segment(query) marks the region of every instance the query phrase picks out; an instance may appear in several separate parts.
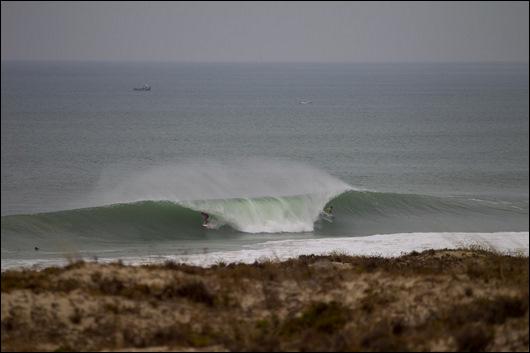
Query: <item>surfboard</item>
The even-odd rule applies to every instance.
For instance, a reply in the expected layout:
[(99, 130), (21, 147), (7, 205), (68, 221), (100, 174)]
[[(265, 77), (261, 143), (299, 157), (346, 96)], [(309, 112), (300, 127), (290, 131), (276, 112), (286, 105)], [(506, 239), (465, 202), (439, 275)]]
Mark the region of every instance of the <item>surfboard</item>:
[(202, 226), (203, 228), (210, 229), (215, 229), (215, 228), (212, 224), (208, 223), (203, 223)]

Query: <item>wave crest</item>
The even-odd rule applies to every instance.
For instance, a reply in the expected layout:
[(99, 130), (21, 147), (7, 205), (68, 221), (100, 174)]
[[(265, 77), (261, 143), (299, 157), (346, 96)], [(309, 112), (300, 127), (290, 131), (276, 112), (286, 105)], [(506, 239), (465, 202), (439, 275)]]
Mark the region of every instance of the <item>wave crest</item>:
[(213, 215), (214, 221), (219, 225), (228, 225), (237, 230), (248, 233), (270, 233), (293, 232), (308, 232), (314, 230), (314, 224), (325, 205), (338, 194), (335, 193), (322, 193), (316, 194), (285, 197), (240, 198), (236, 199), (181, 202), (180, 204), (194, 210), (206, 212)]

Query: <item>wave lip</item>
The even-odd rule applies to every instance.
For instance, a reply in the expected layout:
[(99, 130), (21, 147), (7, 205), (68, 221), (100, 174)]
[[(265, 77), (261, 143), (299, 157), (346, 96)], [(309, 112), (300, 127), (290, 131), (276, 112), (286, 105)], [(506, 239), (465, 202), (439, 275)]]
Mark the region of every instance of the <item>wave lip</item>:
[[(179, 203), (188, 201), (205, 200), (252, 199), (268, 197), (286, 197), (318, 193), (339, 192), (354, 188), (344, 182), (319, 169), (297, 162), (280, 160), (258, 159), (245, 159), (238, 161), (226, 161), (222, 163), (207, 160), (183, 162), (175, 165), (167, 165), (136, 171), (109, 171), (102, 175), (94, 193), (89, 198), (87, 202), (91, 206), (97, 206), (121, 203), (129, 203), (148, 200), (153, 201), (171, 201)], [(87, 207), (86, 203), (81, 207)]]
[(218, 226), (226, 224), (237, 230), (248, 233), (271, 233), (294, 232), (309, 232), (314, 230), (314, 224), (318, 219), (320, 213), (326, 204), (342, 192), (330, 192), (286, 197), (276, 197), (246, 198), (223, 200), (215, 200), (180, 202), (180, 204), (191, 209), (211, 214)]

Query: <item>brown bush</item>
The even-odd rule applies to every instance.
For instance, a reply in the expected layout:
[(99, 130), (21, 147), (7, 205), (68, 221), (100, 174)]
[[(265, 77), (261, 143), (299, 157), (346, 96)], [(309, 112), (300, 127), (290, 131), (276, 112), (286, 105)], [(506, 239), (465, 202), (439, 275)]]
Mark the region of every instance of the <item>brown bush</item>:
[(470, 352), (477, 351), (484, 351), (489, 344), (492, 340), (494, 336), (492, 328), (487, 326), (483, 324), (467, 324), (457, 330), (453, 335), (456, 342), (458, 351), (466, 351)]

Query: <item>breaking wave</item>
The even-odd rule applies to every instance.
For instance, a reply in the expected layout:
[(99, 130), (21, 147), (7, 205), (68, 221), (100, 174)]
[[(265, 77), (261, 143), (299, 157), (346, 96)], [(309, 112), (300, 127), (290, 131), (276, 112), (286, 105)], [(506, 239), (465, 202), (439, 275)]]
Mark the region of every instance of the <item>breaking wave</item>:
[[(354, 235), (401, 231), (471, 231), (483, 229), (469, 226), (472, 222), (484, 227), (490, 218), (494, 222), (504, 218), (506, 223), (489, 227), (502, 229), (525, 230), (528, 226), (528, 204), (514, 205), (508, 203), (482, 202), (468, 199), (367, 191), (359, 190), (320, 170), (298, 163), (279, 161), (248, 160), (228, 163), (209, 162), (189, 163), (153, 168), (140, 172), (112, 173), (102, 178), (96, 192), (82, 203), (86, 206), (59, 211), (35, 214), (2, 216), (1, 221), (3, 251), (13, 248), (27, 248), (38, 241), (58, 239), (84, 239), (116, 243), (120, 242), (183, 239), (194, 239), (208, 233), (288, 233), (311, 232), (326, 235)], [(320, 220), (321, 212), (326, 205), (334, 205), (335, 222)], [(200, 212), (209, 212), (214, 230), (203, 228)], [(487, 217), (489, 214), (503, 217)]]

